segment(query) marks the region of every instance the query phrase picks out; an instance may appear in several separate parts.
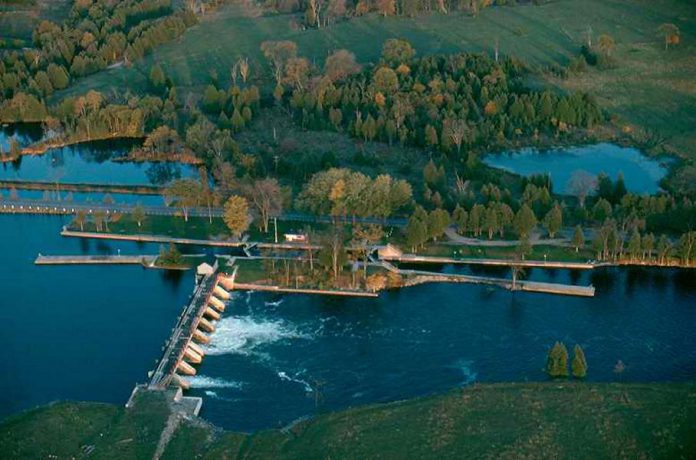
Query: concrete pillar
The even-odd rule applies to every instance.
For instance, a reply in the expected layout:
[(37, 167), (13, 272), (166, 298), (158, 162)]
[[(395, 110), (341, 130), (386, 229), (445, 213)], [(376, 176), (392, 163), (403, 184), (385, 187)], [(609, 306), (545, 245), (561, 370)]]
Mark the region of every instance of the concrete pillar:
[(187, 347), (184, 351), (184, 357), (187, 361), (191, 363), (198, 364), (202, 362), (202, 356), (197, 353), (193, 350), (191, 348)]
[(204, 315), (214, 320), (218, 320), (220, 319), (220, 315), (217, 311), (210, 307), (207, 307), (205, 311), (204, 310)]
[(217, 298), (213, 296), (209, 296), (209, 305), (210, 305), (222, 313), (225, 309), (225, 305), (222, 301)]
[(199, 320), (198, 326), (205, 331), (211, 333), (215, 331), (215, 328), (212, 323), (211, 323), (206, 319), (202, 317)]
[(230, 294), (220, 286), (216, 285), (213, 291), (213, 292), (216, 296), (222, 300), (227, 300), (230, 298)]
[(187, 380), (175, 373), (174, 373), (172, 377), (173, 382), (180, 387), (185, 390), (191, 389), (190, 388), (190, 384)]
[(182, 372), (183, 374), (191, 376), (196, 375), (196, 370), (189, 364), (182, 360), (182, 361), (179, 362), (177, 366), (177, 370)]
[(189, 341), (188, 346), (190, 348), (203, 358), (205, 355), (205, 353), (201, 347), (194, 342), (193, 341)]
[(195, 329), (193, 333), (193, 339), (200, 343), (204, 344), (208, 344), (210, 341), (210, 337), (199, 330)]
[(229, 290), (233, 290), (234, 288), (234, 278), (230, 276), (231, 277), (223, 276), (225, 275), (220, 275), (218, 279), (221, 286), (222, 285), (225, 289)]

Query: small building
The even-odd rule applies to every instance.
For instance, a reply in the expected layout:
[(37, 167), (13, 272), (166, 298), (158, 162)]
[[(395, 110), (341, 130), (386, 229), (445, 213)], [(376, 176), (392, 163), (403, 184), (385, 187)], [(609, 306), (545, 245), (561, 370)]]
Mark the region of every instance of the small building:
[(307, 235), (301, 234), (295, 234), (287, 233), (283, 235), (286, 242), (294, 242), (303, 243), (307, 242)]
[(397, 247), (391, 244), (380, 246), (377, 248), (378, 256), (379, 258), (384, 260), (397, 259), (401, 258), (404, 252)]
[(201, 264), (197, 266), (196, 272), (197, 276), (203, 277), (205, 276), (212, 275), (215, 271), (213, 267), (207, 263), (201, 263)]

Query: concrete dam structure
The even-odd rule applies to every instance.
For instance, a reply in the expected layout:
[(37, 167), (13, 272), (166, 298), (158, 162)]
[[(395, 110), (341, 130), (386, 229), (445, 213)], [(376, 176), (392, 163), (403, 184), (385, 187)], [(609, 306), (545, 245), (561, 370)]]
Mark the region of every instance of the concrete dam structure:
[(236, 270), (230, 275), (218, 273), (217, 262), (213, 268), (206, 273), (198, 277), (196, 287), (189, 303), (185, 308), (179, 318), (156, 369), (152, 374), (148, 388), (153, 389), (165, 389), (172, 386), (186, 390), (191, 386), (185, 377), (196, 375), (196, 370), (194, 366), (200, 364), (206, 355), (202, 345), (209, 344), (211, 334), (215, 334), (215, 321), (219, 320), (225, 308), (225, 302), (231, 297), (228, 291), (233, 288)]

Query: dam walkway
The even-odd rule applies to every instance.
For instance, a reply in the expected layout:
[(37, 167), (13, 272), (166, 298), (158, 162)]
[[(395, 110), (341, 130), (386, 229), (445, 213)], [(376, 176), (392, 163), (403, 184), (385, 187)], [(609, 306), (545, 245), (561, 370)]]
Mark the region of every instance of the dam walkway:
[(152, 373), (149, 384), (150, 389), (164, 389), (172, 385), (186, 389), (190, 387), (183, 376), (192, 376), (197, 373), (192, 364), (199, 364), (202, 360), (205, 353), (200, 345), (206, 345), (210, 340), (209, 334), (216, 330), (211, 320), (219, 320), (221, 312), (225, 309), (225, 301), (230, 299), (230, 294), (217, 283), (224, 282), (233, 282), (234, 276), (228, 278), (218, 272), (217, 262), (211, 272), (204, 275), (200, 275), (194, 291), (187, 305), (179, 317), (156, 368)]

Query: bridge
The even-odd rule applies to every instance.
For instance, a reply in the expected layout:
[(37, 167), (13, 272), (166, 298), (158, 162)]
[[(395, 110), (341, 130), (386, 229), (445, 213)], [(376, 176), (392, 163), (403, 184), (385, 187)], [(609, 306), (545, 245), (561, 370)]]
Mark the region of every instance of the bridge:
[(215, 327), (211, 321), (218, 320), (225, 308), (225, 301), (229, 299), (230, 295), (226, 289), (232, 289), (236, 271), (230, 276), (218, 273), (217, 261), (211, 273), (203, 275), (199, 280), (188, 304), (180, 315), (156, 368), (152, 373), (148, 388), (153, 389), (165, 389), (172, 386), (188, 389), (190, 385), (184, 377), (196, 375), (196, 370), (193, 365), (201, 363), (205, 354), (201, 345), (209, 344), (210, 338), (209, 334), (214, 333)]

